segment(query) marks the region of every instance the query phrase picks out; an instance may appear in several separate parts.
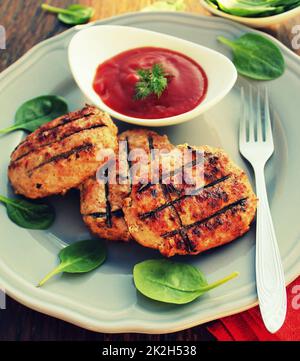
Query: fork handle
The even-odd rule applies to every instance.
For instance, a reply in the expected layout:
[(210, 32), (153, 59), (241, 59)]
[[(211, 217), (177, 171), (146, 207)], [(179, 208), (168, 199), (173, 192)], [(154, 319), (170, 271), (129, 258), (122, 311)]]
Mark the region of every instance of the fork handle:
[(267, 329), (273, 334), (282, 327), (285, 319), (287, 306), (287, 301), (284, 274), (271, 214), (267, 194), (263, 165), (255, 169), (256, 186), (256, 190), (258, 198), (257, 219), (256, 238), (256, 272), (257, 290), (261, 314)]

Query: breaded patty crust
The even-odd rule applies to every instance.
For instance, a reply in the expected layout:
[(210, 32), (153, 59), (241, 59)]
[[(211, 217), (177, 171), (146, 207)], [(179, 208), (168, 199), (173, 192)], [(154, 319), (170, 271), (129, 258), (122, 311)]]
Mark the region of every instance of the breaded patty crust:
[[(122, 185), (117, 173), (117, 184), (104, 184), (100, 182), (94, 177), (89, 179), (81, 185), (81, 212), (84, 221), (92, 233), (103, 239), (114, 240), (129, 241), (131, 237), (126, 223), (124, 217), (122, 206), (124, 199), (130, 194), (131, 188), (131, 182), (129, 178)], [(127, 152), (137, 149), (142, 149), (149, 158), (151, 148), (160, 150), (165, 149), (168, 153), (173, 147), (166, 136), (162, 136), (152, 131), (144, 129), (127, 130), (119, 136), (119, 141), (127, 142)], [(129, 169), (138, 159), (134, 159), (131, 161), (127, 161), (123, 169), (129, 177)]]
[[(245, 172), (232, 162), (227, 154), (223, 150), (205, 146), (192, 148), (193, 160), (185, 166), (191, 167), (193, 172), (196, 165), (196, 154), (202, 156), (203, 172), (202, 182), (200, 186), (191, 190), (191, 185), (184, 182), (178, 185), (175, 179), (178, 168), (173, 168), (167, 183), (162, 180), (165, 174), (161, 173), (159, 184), (133, 184), (131, 195), (124, 201), (123, 209), (130, 234), (139, 243), (144, 246), (159, 250), (165, 256), (170, 257), (176, 255), (195, 255), (211, 248), (225, 244), (241, 236), (248, 231), (255, 214), (257, 201)], [(186, 145), (177, 147), (181, 152), (188, 148)]]
[(109, 148), (115, 150), (117, 146), (117, 129), (108, 114), (105, 113), (95, 107), (87, 105), (81, 110), (60, 117), (44, 125), (28, 136), (15, 150), (11, 156), (11, 160), (8, 171), (8, 176), (15, 193), (20, 194), (33, 199), (40, 198), (56, 194), (63, 194), (68, 190), (78, 186), (92, 175), (96, 173), (98, 167), (101, 165), (97, 156), (99, 151), (105, 148)]

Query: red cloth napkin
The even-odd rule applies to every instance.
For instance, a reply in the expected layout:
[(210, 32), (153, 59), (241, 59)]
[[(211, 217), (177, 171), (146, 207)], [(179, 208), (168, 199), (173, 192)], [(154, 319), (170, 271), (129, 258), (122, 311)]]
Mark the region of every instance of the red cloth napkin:
[(278, 332), (274, 334), (268, 332), (263, 323), (258, 306), (247, 311), (231, 316), (226, 317), (219, 320), (208, 326), (208, 330), (220, 341), (300, 341), (300, 276), (294, 282), (287, 287), (287, 303), (288, 307), (287, 312), (287, 316), (284, 324)]

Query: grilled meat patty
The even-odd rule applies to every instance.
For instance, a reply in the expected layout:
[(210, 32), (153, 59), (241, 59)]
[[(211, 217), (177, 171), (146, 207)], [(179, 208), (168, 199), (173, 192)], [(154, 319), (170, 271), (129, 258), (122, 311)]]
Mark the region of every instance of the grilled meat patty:
[(107, 185), (99, 183), (94, 176), (83, 183), (80, 188), (81, 206), (81, 213), (85, 223), (92, 233), (100, 238), (111, 240), (129, 241), (130, 237), (129, 231), (124, 219), (124, 215), (122, 209), (122, 203), (130, 191), (128, 184), (121, 185), (117, 184)]
[[(125, 198), (130, 194), (131, 188), (131, 184), (129, 172), (129, 168), (136, 163), (139, 157), (138, 151), (135, 156), (131, 157), (132, 160), (121, 162), (117, 159), (117, 168), (122, 170), (116, 174), (117, 180), (117, 184), (105, 184), (96, 179), (94, 176), (82, 184), (80, 188), (81, 192), (81, 212), (84, 221), (93, 234), (101, 238), (112, 240), (116, 240), (129, 241), (131, 237), (124, 219), (122, 204)], [(166, 136), (161, 136), (152, 131), (141, 129), (136, 129), (124, 132), (119, 137), (119, 141), (127, 142), (127, 152), (137, 149), (141, 149), (149, 156), (151, 148), (160, 149), (165, 149), (168, 153), (173, 147)], [(124, 181), (120, 182), (120, 172)]]
[(117, 129), (108, 115), (97, 108), (92, 106), (86, 106), (81, 110), (67, 114), (52, 121), (42, 126), (26, 138), (16, 149), (11, 156), (11, 160), (8, 171), (8, 177), (16, 193), (21, 194), (32, 199), (44, 197), (55, 194), (65, 193), (66, 191), (79, 185), (88, 178), (95, 173), (100, 164), (96, 154), (103, 148), (112, 148), (114, 151), (117, 146)]
[[(131, 195), (124, 201), (123, 208), (126, 222), (130, 233), (135, 240), (144, 246), (159, 250), (163, 255), (168, 257), (176, 255), (194, 255), (214, 247), (220, 246), (233, 240), (247, 232), (255, 215), (257, 201), (246, 174), (239, 167), (234, 164), (223, 150), (205, 146), (200, 147), (193, 147), (192, 161), (187, 164), (183, 161), (179, 167), (171, 164), (171, 175), (167, 177), (161, 172), (159, 184), (150, 184), (142, 180), (137, 184), (133, 185)], [(197, 159), (204, 162), (202, 182), (198, 188), (185, 181), (178, 184), (177, 177), (184, 164), (191, 169), (191, 176), (195, 176)], [(188, 146), (179, 146), (178, 148), (182, 153)]]

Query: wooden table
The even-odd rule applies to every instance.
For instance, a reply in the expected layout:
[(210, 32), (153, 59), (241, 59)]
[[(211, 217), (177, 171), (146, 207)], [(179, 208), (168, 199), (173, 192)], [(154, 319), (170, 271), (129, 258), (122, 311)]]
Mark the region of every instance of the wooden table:
[[(189, 341), (212, 340), (213, 338), (206, 329), (204, 325), (170, 335), (148, 335), (126, 334), (114, 335), (95, 333), (87, 331), (64, 322), (33, 311), (8, 298), (6, 311), (0, 311), (0, 340), (105, 340), (109, 341), (118, 340), (149, 340), (166, 340), (173, 341), (178, 340)], [(14, 62), (33, 46), (41, 41), (67, 29), (64, 25), (57, 21), (55, 16), (43, 13), (40, 8), (42, 1), (32, 0), (0, 0), (0, 25), (5, 26), (7, 37), (7, 49), (0, 52), (0, 72)], [(62, 0), (49, 0), (50, 5), (62, 6), (72, 3), (88, 4), (96, 9), (94, 19), (108, 18), (115, 15), (139, 10), (154, 1), (148, 0), (80, 0), (76, 1)], [(293, 26), (300, 23), (300, 17), (286, 23), (267, 30), (291, 48), (291, 41), (292, 35), (291, 30)], [(187, 11), (204, 15), (209, 15), (207, 11), (202, 8), (198, 0), (186, 0)]]

